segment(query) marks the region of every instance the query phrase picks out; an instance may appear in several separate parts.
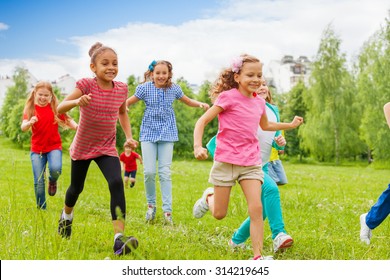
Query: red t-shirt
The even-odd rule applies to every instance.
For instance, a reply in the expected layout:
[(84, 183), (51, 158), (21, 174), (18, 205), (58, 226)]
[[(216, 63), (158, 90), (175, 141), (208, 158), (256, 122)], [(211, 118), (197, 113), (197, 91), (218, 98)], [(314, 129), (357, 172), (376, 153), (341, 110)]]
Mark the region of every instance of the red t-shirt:
[[(57, 149), (62, 151), (62, 146), (61, 139), (60, 135), (58, 131), (58, 123), (55, 123), (54, 114), (51, 108), (50, 104), (46, 105), (48, 106), (42, 107), (35, 105), (35, 115), (38, 119), (38, 121), (32, 125), (31, 147), (31, 151), (35, 153), (46, 153)], [(23, 115), (23, 120), (29, 120), (25, 111)], [(59, 116), (60, 119), (65, 120), (65, 116), (61, 113)]]
[(128, 156), (127, 156), (124, 151), (120, 156), (120, 161), (124, 163), (125, 167), (125, 171), (129, 172), (137, 170), (137, 164), (136, 160), (137, 158), (140, 159), (140, 155), (135, 152), (130, 152), (132, 153)]

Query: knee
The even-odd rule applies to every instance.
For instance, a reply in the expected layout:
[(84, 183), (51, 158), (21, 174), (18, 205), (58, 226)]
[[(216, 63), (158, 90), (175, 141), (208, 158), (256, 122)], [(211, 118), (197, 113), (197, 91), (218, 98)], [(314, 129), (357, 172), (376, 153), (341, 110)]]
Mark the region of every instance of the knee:
[(252, 220), (258, 220), (263, 218), (263, 209), (262, 204), (255, 204), (257, 205), (253, 205), (249, 207), (248, 208), (249, 215), (251, 219)]
[(146, 180), (155, 179), (156, 175), (156, 172), (154, 171), (146, 171), (145, 169), (144, 176)]
[(214, 211), (213, 216), (215, 219), (220, 220), (221, 220), (226, 217), (226, 213), (227, 215), (226, 211)]
[(121, 177), (113, 177), (115, 178), (111, 178), (108, 182), (110, 190), (115, 189), (118, 187), (123, 186), (123, 181)]

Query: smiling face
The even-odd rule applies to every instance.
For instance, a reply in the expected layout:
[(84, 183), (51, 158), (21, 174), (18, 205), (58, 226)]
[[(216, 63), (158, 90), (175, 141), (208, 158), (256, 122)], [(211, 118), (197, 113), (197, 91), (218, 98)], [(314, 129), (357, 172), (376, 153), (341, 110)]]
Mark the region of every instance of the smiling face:
[(248, 97), (252, 96), (252, 94), (258, 90), (262, 82), (262, 66), (260, 62), (245, 62), (239, 72), (234, 74), (234, 79), (238, 84), (239, 85), (238, 90), (243, 94)]
[(157, 64), (154, 68), (154, 69), (152, 73), (152, 78), (154, 83), (157, 88), (161, 88), (165, 87), (167, 80), (168, 82), (169, 76), (169, 70), (167, 65), (163, 64)]
[(95, 63), (91, 63), (90, 67), (91, 69), (95, 74), (98, 80), (104, 84), (111, 84), (111, 83), (117, 75), (118, 71), (118, 61), (116, 53), (109, 49), (108, 49), (98, 55), (95, 60)]
[(270, 101), (269, 89), (265, 81), (263, 81), (260, 87), (257, 92), (259, 96), (266, 100), (267, 102), (271, 102)]
[(48, 89), (43, 87), (41, 88), (40, 88), (35, 92), (34, 103), (39, 106), (42, 107), (44, 107), (50, 103), (52, 99), (52, 92)]

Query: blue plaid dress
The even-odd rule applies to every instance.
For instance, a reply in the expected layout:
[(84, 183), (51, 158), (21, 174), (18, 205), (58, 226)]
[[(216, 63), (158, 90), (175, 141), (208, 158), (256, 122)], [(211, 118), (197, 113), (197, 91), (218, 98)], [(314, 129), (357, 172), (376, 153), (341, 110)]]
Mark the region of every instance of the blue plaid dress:
[(174, 142), (179, 140), (174, 111), (172, 106), (174, 101), (183, 97), (184, 94), (179, 85), (174, 84), (169, 88), (156, 88), (153, 82), (147, 82), (137, 86), (135, 96), (139, 99), (144, 101), (146, 106), (141, 126), (140, 137), (139, 141), (144, 142), (157, 142), (159, 141)]

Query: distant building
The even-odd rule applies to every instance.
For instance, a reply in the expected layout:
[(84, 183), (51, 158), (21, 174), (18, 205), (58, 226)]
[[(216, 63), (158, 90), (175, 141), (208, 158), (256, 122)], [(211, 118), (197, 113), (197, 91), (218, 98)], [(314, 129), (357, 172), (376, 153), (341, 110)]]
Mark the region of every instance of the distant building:
[[(72, 92), (75, 87), (76, 83), (75, 79), (69, 75), (65, 75), (56, 80), (51, 82), (54, 88), (55, 87), (56, 87), (60, 89), (62, 95), (66, 95)], [(8, 89), (8, 88), (15, 85), (14, 84), (13, 77), (7, 76), (1, 76), (0, 74), (0, 110), (2, 106)], [(28, 88), (29, 90), (33, 88), (34, 86), (38, 81), (27, 69), (28, 81)]]
[(294, 60), (293, 56), (289, 55), (285, 55), (280, 61), (276, 60), (272, 60), (269, 65), (265, 70), (265, 74), (264, 75), (267, 82), (270, 87), (274, 87), (278, 93), (285, 93), (290, 91), (298, 82), (302, 80), (308, 86), (309, 79), (311, 72), (311, 61), (305, 56), (300, 56)]

